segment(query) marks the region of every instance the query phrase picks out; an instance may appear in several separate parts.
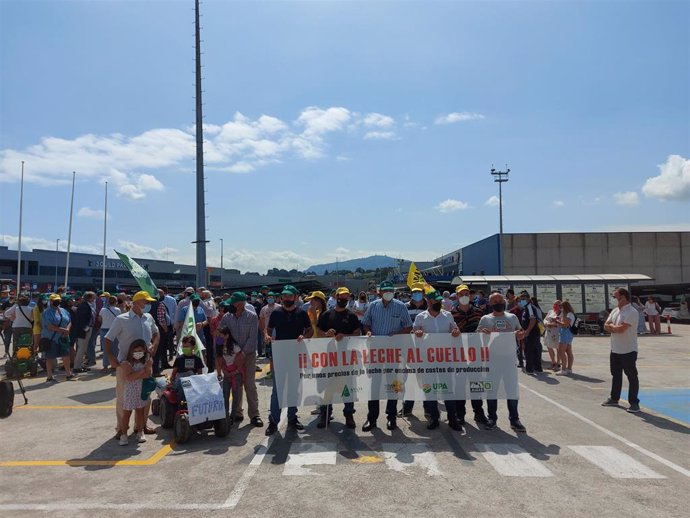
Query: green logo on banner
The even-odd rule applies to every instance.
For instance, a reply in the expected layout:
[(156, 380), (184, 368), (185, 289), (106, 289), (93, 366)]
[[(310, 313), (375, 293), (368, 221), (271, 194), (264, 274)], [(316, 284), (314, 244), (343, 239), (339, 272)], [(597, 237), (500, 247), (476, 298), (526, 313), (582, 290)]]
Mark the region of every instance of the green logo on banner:
[(347, 385), (345, 385), (342, 391), (341, 396), (342, 397), (350, 397), (351, 394)]

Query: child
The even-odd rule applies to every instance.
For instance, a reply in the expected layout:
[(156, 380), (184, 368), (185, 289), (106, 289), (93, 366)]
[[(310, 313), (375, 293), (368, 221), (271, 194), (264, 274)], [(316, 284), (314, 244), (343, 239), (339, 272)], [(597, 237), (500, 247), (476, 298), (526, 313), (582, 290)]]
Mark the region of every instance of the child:
[(178, 394), (178, 401), (185, 400), (180, 381), (181, 378), (196, 374), (201, 374), (204, 365), (201, 359), (194, 354), (196, 343), (194, 336), (186, 336), (182, 338), (182, 356), (179, 356), (175, 361), (170, 379)]
[(223, 390), (226, 403), (226, 412), (228, 409), (228, 403), (231, 392), (233, 401), (231, 415), (234, 419), (241, 420), (242, 384), (244, 373), (242, 370), (243, 362), (243, 355), (240, 348), (236, 344), (232, 336), (230, 331), (227, 327), (219, 328), (216, 344), (216, 370), (218, 377), (223, 379)]
[(123, 408), (122, 419), (120, 426), (120, 445), (128, 445), (127, 432), (132, 411), (135, 410), (135, 426), (137, 443), (145, 442), (144, 431), (146, 420), (145, 410), (146, 400), (141, 399), (142, 380), (152, 375), (152, 359), (149, 354), (144, 340), (139, 339), (132, 342), (125, 361), (121, 362), (125, 382), (122, 407)]

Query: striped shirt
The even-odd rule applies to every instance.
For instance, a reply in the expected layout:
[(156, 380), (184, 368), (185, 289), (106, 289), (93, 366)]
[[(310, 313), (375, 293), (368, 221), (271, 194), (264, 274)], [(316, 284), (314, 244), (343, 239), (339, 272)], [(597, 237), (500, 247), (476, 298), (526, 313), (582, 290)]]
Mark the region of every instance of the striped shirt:
[(455, 308), (452, 312), (455, 321), (462, 334), (463, 333), (473, 333), (477, 332), (477, 328), (480, 320), (483, 315), (482, 311), (477, 307), (470, 305), (466, 311), (459, 306)]
[(245, 353), (252, 353), (256, 352), (258, 340), (258, 318), (256, 314), (247, 310), (245, 305), (245, 309), (238, 317), (234, 314), (226, 313), (221, 320), (220, 327), (226, 327), (230, 329), (231, 334), (237, 345)]
[(391, 300), (386, 308), (382, 299), (371, 302), (367, 311), (362, 319), (362, 324), (370, 328), (372, 335), (383, 336), (389, 336), (398, 333), (404, 329), (412, 327), (412, 321), (407, 308), (404, 303), (396, 299)]

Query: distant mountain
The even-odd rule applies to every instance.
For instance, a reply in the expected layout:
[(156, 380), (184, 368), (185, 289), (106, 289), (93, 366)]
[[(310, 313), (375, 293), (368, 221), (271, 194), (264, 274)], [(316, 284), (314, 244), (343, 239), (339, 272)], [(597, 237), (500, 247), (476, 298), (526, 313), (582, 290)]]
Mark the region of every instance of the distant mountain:
[[(377, 268), (393, 267), (397, 265), (397, 259), (386, 255), (374, 255), (372, 256), (342, 261), (315, 265), (305, 269), (305, 272), (312, 272), (318, 275), (323, 275), (325, 271), (333, 272), (337, 269), (341, 271), (345, 270), (354, 271), (358, 268), (365, 270), (374, 270)], [(401, 270), (406, 271), (410, 263), (410, 260), (403, 260)]]

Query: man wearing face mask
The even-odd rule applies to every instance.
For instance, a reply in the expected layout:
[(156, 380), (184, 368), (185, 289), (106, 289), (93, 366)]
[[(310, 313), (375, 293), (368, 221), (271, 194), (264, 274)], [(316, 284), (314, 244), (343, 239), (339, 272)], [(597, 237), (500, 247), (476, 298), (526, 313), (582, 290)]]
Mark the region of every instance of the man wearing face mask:
[[(502, 294), (498, 292), (493, 292), (489, 298), (489, 303), (492, 313), (484, 316), (480, 319), (478, 326), (480, 332), (489, 334), (493, 332), (503, 332), (514, 333), (517, 339), (522, 339), (524, 336), (524, 332), (517, 317), (511, 313), (506, 312), (506, 303)], [(526, 429), (519, 420), (518, 407), (518, 400), (507, 399), (507, 405), (509, 414), (510, 426), (515, 432), (525, 433)], [(497, 416), (497, 400), (487, 400), (488, 415), (488, 419), (484, 426), (488, 430), (492, 430), (496, 428)]]
[[(404, 303), (394, 299), (394, 285), (388, 281), (383, 281), (379, 286), (379, 291), (381, 298), (371, 302), (362, 322), (367, 336), (391, 336), (397, 334), (408, 334), (412, 329), (412, 321)], [(380, 411), (380, 401), (373, 400), (368, 402), (368, 413), (367, 420), (361, 429), (366, 432), (376, 428), (376, 424)], [(397, 426), (397, 400), (388, 400), (386, 405), (387, 423), (387, 430), (395, 430)]]
[(74, 363), (74, 372), (86, 372), (90, 370), (84, 362), (90, 340), (95, 323), (96, 317), (95, 299), (96, 295), (94, 292), (88, 291), (83, 294), (83, 299), (78, 305), (75, 317), (72, 324), (71, 332), (73, 340), (76, 340), (77, 348)]
[[(360, 330), (359, 321), (354, 313), (347, 308), (349, 302), (350, 290), (346, 287), (341, 287), (336, 290), (336, 307), (328, 310), (320, 314), (317, 325), (317, 333), (319, 337), (326, 337), (335, 338), (336, 342), (340, 342), (345, 336), (360, 336)], [(346, 427), (353, 430), (356, 426), (353, 416), (355, 412), (354, 402), (346, 402), (344, 405), (344, 412)], [(332, 417), (332, 405), (328, 405), (322, 405), (320, 409), (320, 417), (317, 428), (325, 428)]]
[[(300, 340), (313, 337), (313, 331), (309, 317), (303, 309), (296, 307), (296, 300), (300, 292), (292, 285), (285, 285), (281, 293), (281, 305), (271, 313), (266, 330), (270, 337), (275, 330), (275, 338), (276, 342), (283, 340)], [(273, 434), (277, 430), (281, 415), (281, 411), (274, 382), (271, 398), (269, 424), (265, 432), (267, 436)], [(296, 407), (288, 407), (288, 428), (300, 431), (304, 429), (304, 425), (298, 420)], [(280, 343), (274, 343), (272, 347), (281, 347)]]
[[(105, 337), (105, 352), (108, 356), (111, 366), (116, 367), (116, 413), (118, 428), (115, 438), (119, 440), (119, 424), (122, 420), (122, 404), (125, 381), (125, 375), (120, 363), (126, 360), (132, 343), (136, 340), (142, 339), (146, 343), (151, 356), (155, 356), (159, 341), (158, 329), (153, 318), (149, 313), (151, 309), (151, 302), (155, 302), (154, 298), (145, 291), (138, 291), (132, 298), (132, 309), (117, 316), (113, 321), (108, 332)], [(118, 344), (118, 352), (117, 357), (113, 354), (112, 345), (117, 338)], [(143, 429), (145, 434), (152, 434), (156, 431), (147, 426)], [(148, 404), (144, 414), (148, 416), (150, 403)]]
[[(457, 337), (461, 334), (454, 320), (452, 314), (442, 308), (442, 302), (445, 298), (438, 291), (432, 291), (426, 294), (428, 309), (418, 315), (414, 323), (414, 329), (413, 334), (418, 338), (422, 338), (425, 334), (432, 333), (450, 333), (453, 337)], [(438, 406), (438, 401), (423, 401), (424, 413), (429, 415), (429, 421), (427, 425), (427, 429), (435, 429), (439, 427), (439, 422), (440, 414)], [(445, 404), (448, 416), (449, 425), (453, 430), (464, 431), (462, 425), (457, 421), (455, 401), (446, 400)]]
[(519, 304), (522, 310), (522, 315), (521, 324), (524, 331), (525, 372), (529, 374), (543, 372), (541, 357), (541, 348), (540, 333), (538, 323), (543, 320), (543, 313), (531, 303), (529, 293), (523, 292), (520, 297)]
[[(461, 333), (476, 333), (477, 331), (479, 322), (483, 314), (481, 310), (471, 304), (470, 291), (467, 285), (461, 284), (456, 289), (456, 293), (458, 304), (452, 313), (455, 322)], [(472, 399), (471, 404), (474, 414), (474, 418), (475, 422), (482, 425), (486, 424), (487, 420), (483, 408), (483, 404), (481, 399)], [(457, 420), (461, 427), (465, 425), (466, 405), (466, 400), (455, 400)]]
[(245, 374), (242, 380), (242, 385), (239, 389), (239, 403), (236, 408), (233, 417), (233, 422), (241, 422), (244, 418), (242, 404), (242, 390), (246, 392), (248, 414), (251, 424), (256, 427), (264, 427), (259, 414), (255, 367), (257, 350), (258, 318), (256, 314), (247, 310), (247, 297), (245, 293), (237, 291), (233, 293), (230, 298), (225, 301), (226, 311), (220, 322), (219, 327), (229, 329), (232, 336), (242, 355), (242, 363), (241, 368)]
[(413, 285), (411, 292), (410, 302), (406, 305), (412, 321), (414, 323), (416, 316), (422, 312), (427, 310), (428, 308), (427, 302), (424, 296), (423, 289), (423, 285), (418, 283)]

